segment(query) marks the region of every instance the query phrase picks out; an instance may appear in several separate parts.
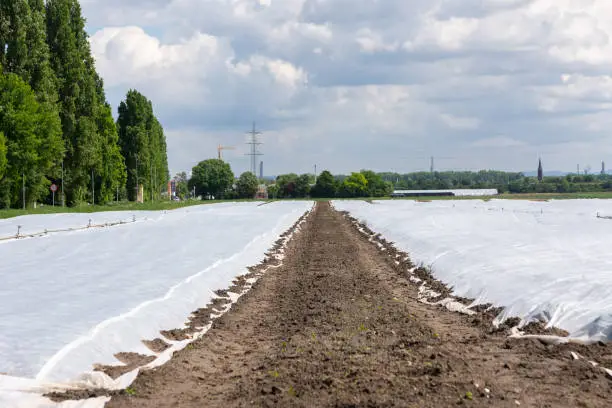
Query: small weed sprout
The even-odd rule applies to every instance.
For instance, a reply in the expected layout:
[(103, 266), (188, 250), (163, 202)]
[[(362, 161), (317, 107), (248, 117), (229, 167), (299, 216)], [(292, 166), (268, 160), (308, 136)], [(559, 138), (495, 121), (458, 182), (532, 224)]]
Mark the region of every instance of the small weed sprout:
[(130, 396), (135, 396), (136, 394), (136, 393), (135, 389), (131, 387), (127, 387), (125, 390), (126, 394)]

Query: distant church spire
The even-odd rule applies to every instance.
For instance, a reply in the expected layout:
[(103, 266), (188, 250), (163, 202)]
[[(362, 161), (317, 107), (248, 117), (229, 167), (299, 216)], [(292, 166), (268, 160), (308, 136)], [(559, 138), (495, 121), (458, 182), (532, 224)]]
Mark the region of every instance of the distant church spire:
[(541, 158), (539, 159), (538, 174), (538, 181), (540, 181), (540, 183), (543, 179), (543, 170)]

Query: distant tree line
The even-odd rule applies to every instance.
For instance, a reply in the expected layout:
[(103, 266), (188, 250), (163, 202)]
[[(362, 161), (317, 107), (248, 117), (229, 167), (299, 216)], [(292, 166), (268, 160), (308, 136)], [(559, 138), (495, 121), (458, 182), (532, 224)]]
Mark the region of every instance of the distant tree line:
[(573, 174), (562, 177), (544, 177), (541, 182), (535, 177), (528, 177), (519, 172), (509, 172), (484, 170), (476, 172), (421, 172), (404, 174), (392, 173), (379, 173), (384, 180), (392, 182), (395, 189), (418, 190), (449, 189), (497, 189), (499, 193), (564, 193), (612, 191), (612, 176), (587, 174), (583, 175)]
[[(311, 174), (298, 175), (293, 173), (278, 176), (274, 182), (267, 185), (268, 197), (274, 199), (322, 198), (377, 197), (383, 197), (391, 194), (393, 190), (392, 183), (384, 181), (380, 175), (368, 170), (364, 170), (346, 177), (335, 177), (328, 171), (323, 171), (315, 180), (315, 175)], [(254, 198), (260, 185), (265, 183), (259, 180), (252, 172), (244, 172), (236, 179), (230, 165), (219, 159), (209, 159), (201, 162), (192, 169), (192, 176), (188, 180), (186, 173), (179, 173), (174, 177), (177, 193), (181, 198), (194, 197), (200, 197), (204, 199), (250, 199)]]
[[(378, 197), (390, 196), (393, 191), (399, 189), (422, 190), (445, 189), (497, 189), (499, 193), (556, 193), (591, 192), (612, 190), (612, 175), (570, 175), (563, 177), (545, 177), (541, 183), (536, 177), (527, 177), (520, 173), (498, 171), (413, 173), (404, 174), (392, 173), (378, 173), (368, 170), (364, 170), (346, 175), (334, 175), (327, 170), (318, 175), (289, 173), (277, 176), (275, 180), (266, 183), (269, 198), (274, 199)], [(236, 180), (229, 164), (217, 159), (211, 159), (200, 163), (192, 169), (192, 178), (188, 180), (186, 173), (179, 173), (175, 178), (177, 194), (183, 198), (196, 195), (204, 198), (246, 199), (254, 198), (260, 184), (265, 183), (250, 172), (245, 172)]]
[(237, 180), (230, 165), (222, 160), (216, 159), (209, 159), (200, 162), (192, 168), (192, 173), (191, 178), (187, 179), (187, 174), (184, 172), (178, 174), (173, 178), (176, 185), (176, 195), (182, 199), (200, 197), (204, 200), (207, 199), (253, 199), (257, 193), (260, 183), (257, 177), (252, 172), (243, 172)]
[(511, 193), (580, 193), (597, 192), (612, 191), (612, 176), (607, 174), (599, 175), (586, 175), (570, 174), (562, 177), (546, 177), (540, 182), (534, 177), (524, 177), (509, 184), (507, 191)]
[(566, 193), (612, 191), (612, 175), (568, 175), (564, 177), (544, 177), (541, 183), (536, 177), (527, 177), (523, 173), (486, 170), (475, 172), (419, 172), (403, 174), (387, 172), (380, 173), (364, 170), (359, 173), (353, 173), (349, 175), (333, 175), (326, 170), (320, 174), (315, 185), (310, 184), (314, 176), (289, 174), (277, 177), (276, 182), (267, 189), (273, 198), (290, 198), (313, 197), (318, 198), (379, 197), (388, 196), (395, 190), (433, 190), (466, 189), (495, 189), (500, 193)]
[(293, 173), (278, 176), (275, 183), (268, 187), (268, 193), (270, 197), (283, 199), (286, 198), (304, 198), (308, 197), (319, 198), (334, 198), (338, 197), (342, 198), (361, 197), (382, 197), (390, 195), (393, 191), (393, 184), (390, 182), (385, 182), (380, 174), (367, 170), (363, 170), (360, 172), (355, 172), (348, 176), (335, 176), (326, 170), (316, 177), (311, 174), (304, 174), (299, 176)]
[(460, 172), (449, 171), (447, 172), (418, 172), (405, 174), (391, 173), (380, 173), (381, 177), (385, 180), (393, 183), (395, 189), (402, 190), (428, 190), (461, 189), (498, 189), (499, 192), (507, 191), (509, 183), (521, 180), (525, 178), (522, 173), (509, 172), (486, 170), (475, 172), (464, 171)]
[(119, 121), (115, 123), (105, 94), (102, 80), (96, 71), (79, 2), (73, 0), (0, 0), (0, 208), (20, 207), (24, 199), (29, 204), (36, 202), (51, 202), (50, 185), (63, 183), (67, 205), (78, 205), (85, 202), (103, 204), (120, 197), (136, 198), (136, 167), (139, 181), (149, 191), (159, 190), (168, 179), (165, 139), (162, 127), (153, 115), (150, 102), (135, 91), (130, 91), (119, 109)]

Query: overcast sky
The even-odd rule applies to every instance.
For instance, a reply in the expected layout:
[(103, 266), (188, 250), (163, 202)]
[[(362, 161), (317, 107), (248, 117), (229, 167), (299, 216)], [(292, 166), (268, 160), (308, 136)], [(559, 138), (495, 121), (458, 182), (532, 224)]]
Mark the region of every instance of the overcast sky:
[(171, 173), (189, 169), (199, 161), (215, 156), (218, 143), (237, 147), (224, 155), (238, 174), (249, 169), (245, 134), (254, 119), (262, 132), (265, 174), (312, 171), (313, 165), (338, 173), (365, 168), (403, 172), (429, 169), (429, 156), (436, 156), (436, 169), (494, 169), (533, 171), (541, 154), (545, 169), (572, 171), (578, 164), (598, 169), (602, 160), (612, 160), (612, 0), (112, 0), (81, 0), (99, 73), (104, 77), (108, 99), (115, 108), (130, 87), (139, 90), (151, 100), (166, 132)]

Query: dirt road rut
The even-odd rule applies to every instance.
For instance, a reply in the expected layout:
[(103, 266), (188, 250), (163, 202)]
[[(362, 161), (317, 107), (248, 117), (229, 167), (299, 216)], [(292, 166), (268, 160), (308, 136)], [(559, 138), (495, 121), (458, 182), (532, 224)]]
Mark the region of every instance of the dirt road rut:
[(113, 397), (106, 407), (241, 407), (245, 406), (312, 407), (449, 407), (457, 405), (504, 407), (612, 407), (612, 380), (585, 360), (572, 360), (570, 350), (612, 361), (610, 346), (547, 346), (535, 340), (509, 340), (503, 332), (495, 333), (472, 317), (449, 312), (439, 307), (425, 305), (417, 301), (417, 288), (410, 284), (394, 261), (356, 230), (355, 226), (326, 203), (320, 203), (301, 231), (290, 243), (284, 265), (270, 271), (226, 314), (214, 322), (213, 327), (203, 338), (179, 353), (165, 366), (141, 373), (128, 394)]

